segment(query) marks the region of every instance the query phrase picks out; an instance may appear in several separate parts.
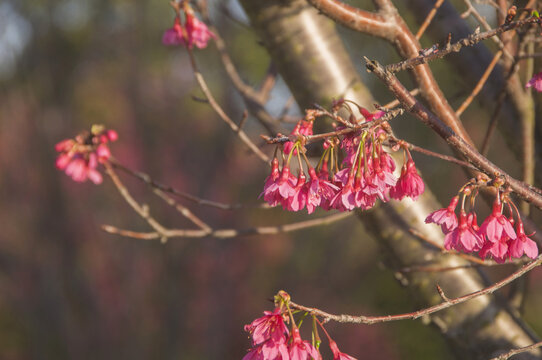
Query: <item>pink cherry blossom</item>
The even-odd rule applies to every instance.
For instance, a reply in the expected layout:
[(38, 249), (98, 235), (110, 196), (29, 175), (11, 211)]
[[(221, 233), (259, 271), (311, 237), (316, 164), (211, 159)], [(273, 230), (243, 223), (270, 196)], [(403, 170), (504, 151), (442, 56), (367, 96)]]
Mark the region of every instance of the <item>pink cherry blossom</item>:
[(328, 181), (318, 177), (314, 169), (315, 168), (310, 167), (309, 172), (310, 180), (305, 184), (306, 192), (306, 205), (308, 213), (310, 214), (314, 212), (315, 208), (319, 206), (324, 202), (331, 200), (339, 189), (339, 188)]
[(397, 179), (393, 173), (389, 169), (381, 167), (380, 162), (380, 157), (369, 158), (367, 162), (367, 167), (365, 174), (366, 185), (364, 191), (369, 195), (377, 195), (381, 200), (385, 202), (389, 201), (389, 190), (396, 185)]
[[(288, 199), (296, 194), (295, 185), (297, 181), (296, 180), (295, 176), (291, 175), (290, 170), (288, 165), (285, 165), (279, 177), (272, 181), (268, 178), (266, 182), (266, 187), (264, 187), (264, 190), (260, 196), (263, 195), (265, 200), (269, 205), (274, 206), (278, 205), (279, 203), (284, 205), (283, 201)], [(274, 174), (272, 169), (272, 176), (276, 176)], [(278, 165), (278, 159), (277, 161), (277, 167)]]
[(333, 360), (356, 360), (356, 358), (341, 352), (340, 351), (335, 341), (329, 339), (329, 345), (331, 350), (333, 354)]
[(516, 230), (517, 238), (510, 241), (509, 246), (509, 252), (511, 257), (518, 258), (522, 257), (524, 254), (533, 259), (538, 256), (538, 249), (537, 245), (533, 240), (529, 239), (525, 233), (523, 223), (519, 220), (516, 225)]
[(292, 330), (291, 342), (288, 348), (290, 360), (308, 360), (313, 359), (317, 360), (321, 358), (321, 357), (318, 351), (309, 341), (305, 341), (301, 339), (298, 327), (294, 327)]
[(482, 237), (473, 229), (472, 224), (469, 225), (467, 215), (462, 208), (460, 212), (459, 225), (454, 230), (445, 235), (444, 246), (446, 250), (454, 249), (460, 251), (470, 252), (479, 250), (482, 247), (483, 241)]
[(289, 356), (288, 349), (284, 339), (283, 341), (277, 342), (272, 339), (268, 339), (267, 341), (252, 348), (243, 358), (243, 360), (288, 360)]
[(455, 209), (457, 205), (459, 200), (459, 196), (454, 196), (451, 201), (448, 207), (440, 209), (428, 215), (425, 220), (425, 224), (434, 223), (441, 226), (442, 231), (445, 235), (452, 231), (457, 227), (458, 222), (457, 217), (455, 213)]
[(164, 33), (162, 39), (162, 43), (167, 46), (182, 45), (186, 45), (185, 37), (183, 33), (184, 31), (178, 16), (176, 16), (174, 20), (174, 24), (172, 28), (167, 29)]
[(540, 72), (536, 74), (527, 82), (526, 87), (527, 88), (533, 87), (537, 92), (542, 92), (542, 72)]
[(281, 308), (277, 307), (272, 311), (264, 311), (264, 316), (256, 319), (250, 324), (245, 326), (245, 331), (251, 333), (254, 345), (262, 344), (263, 343), (270, 339), (277, 343), (284, 343), (285, 338), (288, 333), (288, 329), (284, 321)]
[(370, 112), (366, 109), (360, 106), (359, 109), (361, 113), (364, 117), (366, 121), (367, 122), (379, 119), (380, 118), (386, 114), (384, 111), (382, 111), (378, 110), (372, 113)]
[(395, 187), (390, 190), (390, 196), (395, 199), (402, 200), (405, 196), (410, 197), (415, 201), (424, 191), (425, 186), (423, 181), (419, 175), (416, 169), (415, 164), (411, 158), (409, 158), (402, 168), (401, 175)]
[(485, 220), (480, 227), (480, 234), (486, 237), (490, 242), (495, 243), (499, 241), (504, 235), (508, 236), (511, 239), (515, 239), (516, 237), (513, 227), (509, 220), (502, 214), (501, 209), (501, 203), (498, 196), (494, 203), (492, 212)]
[(353, 188), (354, 180), (353, 176), (349, 176), (347, 182), (336, 194), (333, 198), (330, 203), (331, 207), (340, 211), (348, 211), (353, 210), (356, 206), (356, 195)]
[(283, 201), (282, 206), (289, 211), (297, 211), (301, 210), (305, 207), (307, 198), (307, 191), (305, 185), (306, 177), (302, 170), (298, 176), (296, 185), (294, 189), (295, 193), (291, 196)]
[(187, 32), (188, 40), (188, 46), (190, 49), (194, 45), (201, 49), (206, 47), (210, 39), (215, 37), (215, 34), (211, 32), (208, 28), (206, 24), (199, 20), (191, 10), (187, 10), (186, 13), (186, 19), (185, 28)]
[[(118, 137), (117, 133), (105, 129), (100, 125), (94, 125), (91, 131), (78, 135), (73, 139), (64, 140), (56, 144), (55, 150), (60, 153), (57, 158), (55, 164), (58, 169), (63, 171), (76, 182), (83, 182), (89, 180), (96, 184), (100, 184), (103, 180), (102, 176), (97, 170), (98, 165), (107, 161), (111, 155), (109, 148), (106, 143), (110, 141), (115, 141)], [(109, 134), (115, 134), (110, 136)]]

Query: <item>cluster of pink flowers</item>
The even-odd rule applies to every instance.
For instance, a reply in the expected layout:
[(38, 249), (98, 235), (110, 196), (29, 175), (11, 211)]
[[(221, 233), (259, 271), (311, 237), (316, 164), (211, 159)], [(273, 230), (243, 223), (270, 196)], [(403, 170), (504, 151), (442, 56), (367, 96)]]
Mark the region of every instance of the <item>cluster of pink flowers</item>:
[(108, 130), (100, 125), (94, 125), (90, 132), (86, 132), (78, 135), (73, 139), (66, 139), (56, 144), (55, 149), (59, 154), (56, 160), (56, 167), (63, 171), (75, 181), (80, 182), (84, 182), (88, 179), (97, 185), (103, 181), (102, 176), (97, 170), (98, 164), (107, 161), (111, 155), (108, 145), (108, 143), (117, 140), (118, 134), (113, 130)]
[[(322, 359), (319, 350), (310, 341), (302, 340), (299, 329), (295, 323), (290, 312), (286, 309), (287, 305), (283, 302), (273, 310), (275, 311), (265, 311), (263, 316), (254, 320), (251, 324), (245, 326), (245, 330), (251, 334), (252, 340), (252, 347), (243, 358), (243, 360), (308, 360), (312, 359), (317, 360)], [(356, 359), (340, 351), (335, 341), (332, 340), (326, 330), (322, 327), (329, 340), (329, 345), (335, 360), (356, 360)], [(286, 323), (287, 321), (291, 323), (291, 330), (290, 332)]]
[(185, 19), (184, 28), (181, 22), (180, 15), (177, 15), (174, 20), (174, 24), (172, 28), (167, 29), (164, 33), (162, 39), (162, 43), (167, 46), (182, 45), (191, 49), (194, 45), (201, 49), (206, 47), (209, 40), (215, 36), (208, 28), (205, 23), (204, 23), (197, 18), (189, 4), (185, 1), (182, 5), (182, 9), (185, 15)]
[[(455, 211), (459, 201), (459, 196), (453, 197), (448, 207), (433, 212), (426, 218), (425, 222), (440, 225), (445, 237), (444, 247), (448, 250), (452, 249), (468, 253), (477, 252), (481, 258), (491, 257), (500, 264), (511, 258), (519, 258), (525, 255), (534, 259), (538, 254), (537, 244), (525, 234), (524, 227), (516, 207), (507, 197), (503, 197), (505, 204), (501, 199), (501, 194), (497, 196), (492, 209), (492, 213), (478, 226), (476, 213), (472, 210), (467, 214), (464, 207), (465, 197), (471, 192), (467, 190), (467, 195), (463, 194), (463, 202), (457, 219)], [(505, 205), (508, 205), (509, 217), (504, 215)], [(514, 212), (517, 216), (514, 221)]]
[[(266, 180), (262, 194), (265, 201), (272, 206), (280, 205), (290, 211), (298, 211), (306, 208), (310, 215), (318, 206), (326, 210), (335, 209), (342, 211), (349, 211), (355, 208), (368, 209), (374, 206), (377, 199), (386, 202), (391, 198), (401, 200), (406, 196), (416, 200), (424, 191), (424, 183), (417, 171), (409, 151), (405, 148), (405, 160), (399, 179), (393, 173), (396, 167), (395, 161), (383, 148), (382, 142), (387, 138), (387, 133), (378, 125), (374, 127), (348, 133), (342, 137), (328, 138), (324, 143), (324, 151), (318, 167), (315, 170), (304, 156), (308, 177), (305, 173), (298, 150), (304, 155), (304, 139), (312, 134), (312, 129), (314, 118), (314, 112), (309, 112), (307, 117), (299, 122), (292, 132), (290, 138), (297, 137), (297, 142), (287, 141), (283, 147), (283, 154), (282, 169), (279, 169), (279, 161), (276, 156), (271, 162), (271, 173)], [(381, 111), (371, 113), (361, 107), (365, 121), (377, 120), (385, 114)], [(290, 161), (293, 155), (297, 155), (299, 159), (299, 172), (297, 177), (290, 173)], [(339, 148), (345, 152), (339, 169)]]
[(530, 88), (530, 87), (534, 88), (537, 92), (542, 92), (542, 72), (540, 72), (536, 74), (527, 82), (526, 87), (526, 88)]

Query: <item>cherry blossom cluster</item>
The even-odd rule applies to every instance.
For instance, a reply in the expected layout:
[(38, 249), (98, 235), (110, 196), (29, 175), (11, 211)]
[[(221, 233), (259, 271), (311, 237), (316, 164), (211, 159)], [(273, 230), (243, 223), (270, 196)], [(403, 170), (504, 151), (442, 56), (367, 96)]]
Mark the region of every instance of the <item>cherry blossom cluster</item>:
[(66, 139), (56, 144), (55, 149), (59, 154), (56, 160), (56, 167), (64, 172), (76, 182), (84, 182), (88, 179), (95, 184), (99, 184), (103, 181), (102, 176), (97, 170), (98, 164), (107, 161), (111, 155), (108, 143), (117, 140), (118, 136), (117, 131), (105, 129), (103, 125), (93, 125), (90, 132), (87, 131), (78, 135), (73, 139)]
[[(322, 358), (319, 352), (319, 348), (320, 342), (316, 326), (313, 327), (313, 342), (301, 339), (299, 328), (294, 319), (288, 304), (289, 296), (286, 292), (280, 291), (275, 297), (276, 308), (272, 311), (264, 311), (264, 316), (256, 319), (250, 324), (246, 325), (245, 330), (252, 336), (252, 347), (243, 358), (243, 360), (306, 360), (313, 359), (318, 360)], [(335, 360), (356, 360), (356, 359), (340, 351), (335, 341), (331, 339), (324, 327), (320, 324), (329, 341), (329, 345)]]
[[(390, 136), (384, 128), (388, 123), (383, 122), (348, 132), (344, 135), (333, 135), (324, 140), (322, 156), (316, 169), (312, 167), (305, 154), (305, 143), (313, 133), (313, 123), (318, 117), (327, 113), (318, 110), (310, 109), (304, 119), (299, 121), (288, 138), (294, 140), (285, 142), (281, 147), (282, 153), (282, 167), (279, 166), (279, 160), (276, 155), (271, 162), (271, 174), (267, 177), (262, 194), (264, 200), (272, 206), (280, 205), (285, 209), (291, 211), (299, 211), (306, 208), (310, 215), (318, 206), (326, 210), (335, 209), (341, 211), (348, 211), (358, 208), (365, 210), (373, 207), (378, 199), (386, 203), (391, 198), (398, 200), (409, 197), (415, 200), (423, 193), (425, 186), (417, 171), (410, 153), (406, 147), (399, 146), (393, 150), (404, 149), (404, 163), (398, 178), (394, 173), (397, 164), (390, 154), (384, 150), (383, 142)], [(364, 117), (363, 121), (353, 121), (352, 124), (360, 124), (380, 119), (386, 113), (382, 111), (371, 113), (360, 106), (360, 111)], [(290, 163), (293, 156), (298, 158), (298, 172), (297, 177), (290, 172)], [(339, 116), (335, 115), (343, 124), (336, 126), (337, 134), (348, 127)], [(300, 153), (303, 157), (308, 176), (305, 172)]]
[[(209, 30), (205, 23), (199, 20), (190, 6), (187, 1), (183, 1), (179, 4), (175, 3), (174, 7), (179, 11), (175, 18), (173, 27), (170, 28), (165, 31), (162, 38), (162, 44), (169, 46), (182, 45), (190, 49), (195, 45), (196, 46), (201, 49), (206, 47), (211, 38), (215, 37), (214, 33)], [(184, 13), (184, 27), (181, 23), (181, 13)]]
[[(497, 195), (493, 204), (491, 214), (478, 226), (476, 213), (474, 209), (475, 199), (478, 193), (478, 187), (486, 181), (471, 181), (461, 188), (459, 195), (453, 197), (448, 207), (433, 212), (426, 218), (425, 222), (440, 225), (442, 230), (445, 235), (444, 246), (447, 250), (454, 249), (461, 252), (470, 253), (477, 253), (483, 259), (489, 257), (500, 263), (513, 258), (521, 258), (524, 254), (533, 259), (538, 256), (538, 245), (525, 234), (524, 226), (517, 208), (506, 192), (502, 192), (497, 187)], [(470, 198), (470, 212), (466, 212), (465, 205), (466, 198)], [(456, 210), (461, 195), (462, 201), (458, 219)]]

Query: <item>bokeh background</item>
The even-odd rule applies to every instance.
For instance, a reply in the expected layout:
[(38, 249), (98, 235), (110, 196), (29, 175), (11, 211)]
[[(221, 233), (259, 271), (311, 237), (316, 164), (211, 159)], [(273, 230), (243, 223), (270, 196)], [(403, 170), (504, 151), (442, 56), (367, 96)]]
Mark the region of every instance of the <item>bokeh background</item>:
[[(365, 232), (355, 216), (330, 226), (273, 236), (246, 236), (234, 239), (174, 239), (165, 244), (110, 235), (100, 229), (101, 223), (146, 232), (149, 228), (122, 200), (107, 177), (101, 186), (75, 183), (54, 168), (54, 144), (98, 123), (117, 130), (120, 136), (111, 151), (127, 167), (149, 173), (155, 179), (200, 197), (228, 203), (247, 203), (247, 209), (224, 211), (182, 202), (215, 228), (237, 228), (288, 223), (309, 218), (304, 214), (292, 214), (276, 209), (254, 210), (268, 168), (248, 153), (225, 124), (205, 104), (192, 99), (201, 95), (195, 84), (186, 53), (181, 49), (161, 46), (162, 32), (172, 24), (173, 12), (165, 0), (128, 1), (124, 0), (3, 0), (0, 7), (0, 359), (241, 359), (250, 344), (243, 326), (273, 307), (270, 299), (280, 288), (289, 292), (295, 301), (339, 313), (392, 314), (417, 308), (383, 265), (376, 244)], [(345, 352), (366, 359), (449, 359), (448, 350), (437, 332), (418, 320), (369, 326), (328, 324), (327, 328)], [(236, 1), (209, 1), (212, 19), (220, 30), (243, 77), (257, 87), (271, 62)], [(217, 59), (216, 48), (212, 44), (196, 56), (217, 100), (234, 119), (241, 119), (244, 108)], [(465, 179), (462, 171), (450, 165), (415, 155), (415, 159), (434, 192), (445, 203)], [(138, 201), (148, 203), (153, 214), (166, 226), (185, 228), (192, 226), (137, 180), (122, 177)], [(386, 63), (398, 59), (391, 46), (362, 35), (340, 29), (354, 60), (366, 55)], [(394, 125), (394, 129), (411, 141), (444, 153), (448, 151), (442, 142), (431, 137), (428, 131), (409, 119)], [(461, 78), (449, 70), (445, 62), (436, 62), (432, 67), (455, 108), (466, 95)], [(525, 311), (525, 320), (542, 334), (542, 317), (538, 307), (542, 294), (535, 283), (542, 279), (538, 270), (528, 279), (531, 284)], [(463, 117), (475, 140), (482, 138), (488, 115), (474, 104)], [(280, 77), (267, 110), (279, 115), (290, 95)], [(499, 163), (517, 175), (520, 170), (510, 154), (499, 150), (503, 142), (498, 138), (493, 152)], [(354, 61), (382, 104), (392, 99), (389, 94)], [(245, 129), (268, 154), (273, 153), (257, 137), (266, 131), (250, 117)], [(498, 278), (511, 269), (499, 268), (490, 275)], [(351, 1), (355, 5), (370, 9), (368, 1)], [(301, 114), (294, 105), (289, 114)], [(413, 20), (405, 8), (406, 20)], [(317, 211), (313, 217), (326, 215)]]

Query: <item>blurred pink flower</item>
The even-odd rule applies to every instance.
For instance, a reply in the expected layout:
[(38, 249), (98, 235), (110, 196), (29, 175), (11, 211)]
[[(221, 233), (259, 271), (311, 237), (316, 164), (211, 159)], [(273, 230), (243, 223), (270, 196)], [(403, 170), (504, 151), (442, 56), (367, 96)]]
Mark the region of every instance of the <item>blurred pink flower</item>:
[(527, 82), (526, 87), (527, 88), (533, 87), (537, 92), (542, 92), (542, 72), (540, 72), (536, 74)]
[(106, 143), (110, 141), (115, 141), (118, 137), (117, 133), (111, 130), (106, 130), (100, 125), (93, 125), (91, 132), (86, 132), (75, 137), (75, 139), (67, 139), (60, 142), (55, 145), (55, 150), (60, 153), (57, 158), (55, 164), (58, 169), (63, 171), (76, 182), (85, 182), (87, 179), (96, 184), (100, 184), (103, 180), (102, 176), (97, 170), (98, 164), (107, 161), (111, 155), (109, 148)]
[(186, 11), (186, 19), (185, 28), (187, 32), (188, 38), (188, 47), (191, 48), (194, 44), (201, 49), (206, 47), (209, 40), (215, 37), (214, 33), (209, 30), (206, 24), (201, 21), (194, 15), (192, 11)]
[(186, 43), (183, 32), (184, 31), (178, 16), (176, 16), (174, 20), (174, 24), (172, 28), (167, 29), (164, 33), (162, 39), (162, 43), (167, 46), (182, 45), (186, 45)]

